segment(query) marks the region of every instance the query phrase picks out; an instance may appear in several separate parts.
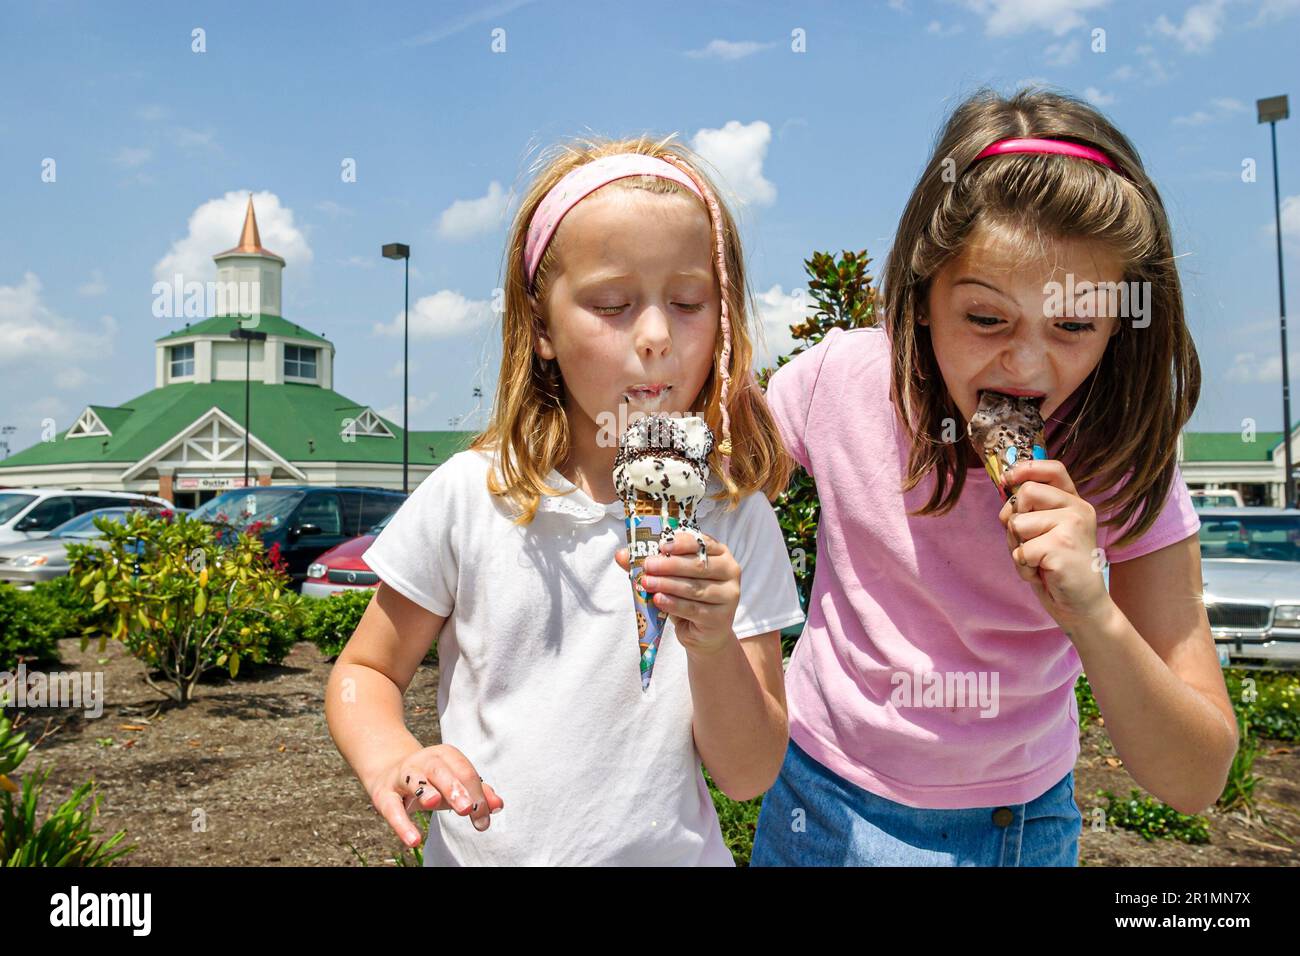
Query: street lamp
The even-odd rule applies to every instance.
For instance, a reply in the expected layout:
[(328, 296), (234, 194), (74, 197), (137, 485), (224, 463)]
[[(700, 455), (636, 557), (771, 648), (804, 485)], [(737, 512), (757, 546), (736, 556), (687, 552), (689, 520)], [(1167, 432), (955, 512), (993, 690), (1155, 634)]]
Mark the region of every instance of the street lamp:
[(250, 413), (250, 375), (251, 345), (252, 341), (266, 341), (267, 333), (244, 328), (240, 326), (229, 333), (231, 338), (245, 340), (246, 346), (245, 402), (244, 419), (244, 489), (249, 488), (249, 435)]
[(408, 333), (409, 327), (408, 317), (409, 309), (409, 268), (410, 246), (399, 243), (392, 243), (382, 246), (382, 256), (391, 259), (402, 259), (405, 263), (403, 329), (404, 343), (403, 376), (403, 492), (408, 494), (409, 434), (409, 337)]
[(1290, 508), (1295, 507), (1294, 484), (1292, 469), (1290, 401), (1289, 396), (1289, 376), (1283, 267), (1283, 241), (1280, 217), (1280, 197), (1276, 139), (1276, 122), (1289, 118), (1288, 99), (1286, 95), (1257, 99), (1258, 123), (1269, 123), (1271, 131), (1275, 209), (1277, 261), (1278, 270), (1284, 417), (1284, 458), (1285, 464), (1284, 507)]

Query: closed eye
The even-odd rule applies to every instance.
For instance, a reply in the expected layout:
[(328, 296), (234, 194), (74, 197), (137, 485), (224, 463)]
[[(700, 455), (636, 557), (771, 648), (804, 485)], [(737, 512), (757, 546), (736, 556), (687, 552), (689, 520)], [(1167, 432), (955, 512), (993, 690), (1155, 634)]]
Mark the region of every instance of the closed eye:
[[(1094, 323), (1072, 322), (1058, 323), (1058, 326), (1067, 332), (1075, 334), (1085, 333), (1095, 331), (1096, 327)], [(1070, 329), (1066, 326), (1073, 326)]]
[(707, 303), (701, 302), (699, 303), (673, 303), (674, 305), (687, 311), (696, 312), (704, 310)]
[(966, 319), (979, 327), (986, 328), (998, 324), (1003, 321), (995, 317), (971, 314), (967, 314)]
[(627, 304), (613, 306), (593, 306), (592, 308), (597, 314), (604, 315), (613, 315), (627, 308)]

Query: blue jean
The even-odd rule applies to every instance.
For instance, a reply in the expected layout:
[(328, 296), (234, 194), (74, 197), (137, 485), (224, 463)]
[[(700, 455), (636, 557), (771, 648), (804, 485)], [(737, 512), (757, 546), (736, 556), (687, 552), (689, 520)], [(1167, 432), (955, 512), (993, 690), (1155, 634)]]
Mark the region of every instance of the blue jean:
[(763, 799), (750, 866), (1076, 866), (1083, 816), (1075, 801), (1073, 772), (1031, 802), (1006, 806), (956, 809), (922, 809), (910, 807), (869, 792), (831, 772), (791, 741), (778, 779)]

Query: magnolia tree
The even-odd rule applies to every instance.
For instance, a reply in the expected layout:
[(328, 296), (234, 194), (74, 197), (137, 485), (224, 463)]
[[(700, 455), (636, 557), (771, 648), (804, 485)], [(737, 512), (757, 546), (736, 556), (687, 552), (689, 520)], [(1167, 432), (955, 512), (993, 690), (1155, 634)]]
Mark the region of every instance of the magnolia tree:
[[(844, 250), (837, 258), (826, 252), (816, 252), (803, 264), (808, 278), (809, 313), (798, 323), (790, 326), (792, 336), (798, 343), (789, 356), (779, 355), (776, 368), (782, 367), (794, 357), (819, 343), (834, 328), (853, 329), (873, 326), (878, 323), (877, 294), (867, 267), (871, 261), (866, 252)], [(803, 605), (807, 607), (815, 572), (816, 536), (820, 513), (819, 502), (813, 480), (802, 468), (796, 468), (787, 490), (773, 503), (790, 557)], [(764, 368), (758, 374), (759, 385), (766, 391), (774, 369)], [(792, 647), (791, 643), (785, 649), (788, 654)]]
[(90, 638), (98, 636), (102, 650), (109, 638), (122, 641), (134, 657), (160, 672), (167, 687), (157, 684), (147, 670), (145, 680), (151, 687), (183, 706), (192, 699), (194, 689), (203, 673), (219, 666), (235, 677), (244, 658), (261, 663), (274, 626), (298, 611), (288, 602), (279, 601), (289, 584), (281, 563), (269, 557), (256, 534), (218, 535), (212, 525), (163, 512), (155, 516), (135, 511), (125, 524), (94, 519), (104, 538), (96, 544), (70, 544), (67, 548), (74, 578), (92, 602), (92, 622), (83, 635), (82, 650)]

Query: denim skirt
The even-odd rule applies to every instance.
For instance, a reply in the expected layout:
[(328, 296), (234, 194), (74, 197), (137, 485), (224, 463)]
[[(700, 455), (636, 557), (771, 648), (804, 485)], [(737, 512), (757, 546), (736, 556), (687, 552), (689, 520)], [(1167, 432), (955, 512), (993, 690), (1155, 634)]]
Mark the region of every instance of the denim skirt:
[(963, 809), (926, 809), (909, 807), (869, 792), (831, 772), (791, 741), (776, 783), (763, 799), (750, 866), (1077, 866), (1083, 816), (1075, 800), (1072, 771), (1042, 795), (1027, 803)]

